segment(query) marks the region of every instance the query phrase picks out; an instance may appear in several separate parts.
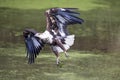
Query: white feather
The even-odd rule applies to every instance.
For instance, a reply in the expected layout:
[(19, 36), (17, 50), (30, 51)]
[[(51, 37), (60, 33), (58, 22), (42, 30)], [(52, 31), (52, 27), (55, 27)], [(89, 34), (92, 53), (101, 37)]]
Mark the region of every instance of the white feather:
[[(66, 37), (65, 40), (65, 44), (62, 45), (64, 46), (67, 51), (70, 47), (71, 46), (74, 44), (74, 39), (75, 35), (70, 35)], [(52, 46), (53, 50), (59, 52), (57, 53), (64, 52), (59, 46), (58, 46)]]

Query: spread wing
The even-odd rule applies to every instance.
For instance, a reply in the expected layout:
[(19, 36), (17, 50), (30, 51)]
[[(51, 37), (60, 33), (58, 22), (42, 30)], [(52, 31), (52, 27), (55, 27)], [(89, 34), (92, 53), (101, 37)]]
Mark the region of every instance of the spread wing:
[(42, 49), (42, 48), (44, 45), (43, 41), (40, 39), (34, 36), (36, 33), (36, 31), (31, 29), (28, 29), (24, 30), (23, 34), (26, 47), (27, 52), (28, 62), (29, 64), (34, 63), (35, 59)]
[(53, 8), (57, 11), (54, 11), (51, 13), (53, 17), (54, 17), (56, 22), (59, 29), (59, 32), (64, 35), (64, 36), (68, 34), (67, 28), (65, 28), (69, 25), (77, 24), (81, 24), (85, 21), (84, 20), (80, 18), (79, 19), (80, 13), (76, 11), (79, 9), (75, 8)]

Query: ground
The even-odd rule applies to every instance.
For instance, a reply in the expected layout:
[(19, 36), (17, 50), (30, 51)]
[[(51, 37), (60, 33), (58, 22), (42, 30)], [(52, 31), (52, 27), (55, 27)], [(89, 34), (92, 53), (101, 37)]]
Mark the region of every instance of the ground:
[(69, 51), (70, 56), (67, 60), (62, 52), (61, 56), (61, 66), (57, 66), (55, 63), (55, 59), (56, 61), (54, 54), (50, 52), (51, 53), (45, 52), (41, 52), (41, 53), (34, 64), (27, 64), (27, 60), (25, 57), (25, 52), (24, 47), (20, 47), (18, 48), (0, 48), (0, 54), (1, 52), (0, 59), (0, 80), (120, 80), (120, 63), (119, 65), (120, 59), (120, 55), (117, 53), (102, 53), (100, 52), (96, 53), (85, 51)]
[[(70, 56), (67, 60), (64, 55), (65, 54), (61, 54), (61, 65), (57, 66), (55, 61), (56, 61), (55, 55), (52, 53), (43, 51), (37, 58), (35, 63), (30, 65), (31, 64), (27, 64), (27, 60), (25, 57), (26, 55), (25, 48), (22, 43), (22, 42), (21, 38), (18, 42), (15, 38), (15, 36), (17, 36), (21, 35), (24, 28), (29, 26), (39, 31), (44, 30), (45, 28), (46, 23), (45, 22), (44, 11), (49, 8), (54, 7), (70, 7), (79, 8), (81, 15), (80, 15), (85, 21), (81, 28), (78, 24), (76, 26), (78, 30), (76, 32), (76, 28), (69, 28), (70, 32), (71, 32), (77, 36), (83, 36), (83, 37), (87, 35), (88, 37), (97, 33), (99, 38), (104, 40), (104, 37), (107, 38), (106, 34), (111, 30), (111, 34), (110, 39), (115, 37), (112, 37), (113, 35), (118, 36), (118, 40), (114, 41), (119, 45), (120, 41), (119, 36), (120, 34), (118, 33), (120, 24), (119, 22), (120, 20), (119, 15), (120, 17), (120, 9), (119, 11), (120, 0), (68, 0), (33, 0), (0, 0), (0, 38), (0, 80), (120, 80), (120, 52), (103, 53), (103, 52), (95, 50), (94, 52), (88, 51), (81, 51), (81, 48), (77, 47), (80, 51), (74, 50), (69, 51)], [(17, 42), (23, 46), (22, 48), (18, 45), (14, 47), (13, 43), (17, 44), (14, 42)], [(11, 32), (10, 34), (6, 35), (6, 32)], [(90, 44), (85, 43), (87, 44), (86, 45), (84, 45), (89, 47)], [(16, 34), (13, 37), (12, 33)], [(97, 32), (94, 31), (96, 28)], [(114, 44), (113, 46), (116, 48)], [(94, 27), (95, 29), (92, 28)], [(80, 29), (83, 28), (85, 29)], [(80, 42), (82, 41), (77, 41)]]

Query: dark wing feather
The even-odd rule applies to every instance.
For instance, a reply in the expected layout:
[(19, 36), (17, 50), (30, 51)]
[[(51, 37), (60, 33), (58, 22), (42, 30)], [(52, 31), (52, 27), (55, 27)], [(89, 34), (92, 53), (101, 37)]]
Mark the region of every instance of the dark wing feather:
[(78, 10), (78, 8), (65, 8), (63, 9), (70, 10)]
[(77, 24), (81, 24), (85, 21), (83, 19), (79, 18), (80, 14), (80, 13), (75, 10), (78, 10), (78, 8), (57, 8), (56, 7), (57, 11), (52, 13), (52, 14), (54, 17), (56, 22), (59, 29), (58, 29), (60, 33), (65, 35), (69, 34), (67, 28), (66, 29), (67, 25), (70, 25)]
[(24, 31), (23, 34), (26, 46), (27, 52), (28, 62), (29, 64), (34, 63), (35, 59), (42, 49), (42, 48), (44, 45), (44, 43), (42, 42), (43, 41), (33, 35), (36, 34), (31, 30), (29, 29), (28, 31), (28, 29)]
[(69, 9), (62, 9), (60, 8), (57, 12), (56, 16), (57, 15), (60, 15), (61, 16), (65, 19), (67, 24), (69, 25), (70, 24), (74, 24), (72, 23), (76, 24), (79, 23), (77, 24), (81, 24), (85, 21), (83, 19), (79, 18), (80, 13), (73, 11)]

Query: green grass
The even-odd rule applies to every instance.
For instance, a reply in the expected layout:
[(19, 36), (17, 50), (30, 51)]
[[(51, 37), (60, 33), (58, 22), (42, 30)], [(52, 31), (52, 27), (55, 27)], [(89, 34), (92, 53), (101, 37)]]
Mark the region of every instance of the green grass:
[(120, 63), (120, 57), (119, 53), (115, 53), (103, 54), (104, 53), (95, 54), (92, 52), (69, 51), (70, 56), (67, 60), (64, 55), (65, 54), (61, 54), (61, 56), (62, 66), (60, 67), (55, 64), (55, 56), (51, 52), (49, 53), (42, 52), (36, 60), (36, 62), (35, 63), (31, 65), (27, 64), (27, 60), (25, 57), (25, 53), (24, 48), (0, 48), (0, 80), (120, 80), (120, 66), (119, 61)]
[[(0, 36), (2, 36), (6, 35), (6, 32), (12, 33), (16, 36), (17, 33), (18, 35), (18, 36), (22, 34), (22, 32), (26, 27), (33, 28), (39, 31), (44, 31), (46, 26), (44, 13), (47, 8), (56, 7), (74, 7), (79, 8), (81, 15), (80, 17), (86, 21), (81, 25), (71, 25), (74, 27), (70, 27), (69, 31), (71, 31), (69, 32), (78, 36), (92, 36), (94, 37), (96, 35), (102, 39), (106, 39), (108, 35), (115, 37), (117, 37), (114, 35), (117, 35), (119, 30), (119, 24), (120, 26), (119, 20), (120, 22), (119, 11), (119, 6), (118, 6), (120, 2), (119, 0), (114, 1), (110, 0), (71, 0), (70, 1), (64, 0), (59, 0), (55, 1), (51, 0), (33, 0), (35, 1), (29, 0), (0, 0), (0, 28), (1, 32), (0, 34), (4, 34)], [(5, 37), (12, 37), (9, 35)], [(107, 33), (110, 32), (111, 34)]]
[(35, 1), (31, 0), (0, 0), (0, 6), (3, 7), (17, 8), (24, 9), (41, 9), (53, 7), (76, 7), (81, 9), (82, 10), (88, 10), (93, 9), (97, 7), (109, 7), (109, 6), (102, 4), (96, 4), (95, 2), (99, 0), (68, 0), (70, 1), (66, 0), (33, 0)]
[[(94, 38), (96, 34), (98, 38), (99, 36), (99, 44), (94, 43), (90, 42), (93, 44), (99, 45), (104, 43), (100, 42), (102, 41), (106, 43), (105, 41), (110, 35), (110, 39), (112, 38), (116, 39), (116, 37), (119, 37), (119, 29), (120, 25), (119, 20), (120, 22), (120, 17), (119, 10), (120, 0), (66, 0), (0, 0), (0, 32), (1, 40), (4, 42), (0, 42), (0, 74), (0, 80), (120, 80), (120, 57), (119, 53), (103, 53), (98, 51), (96, 55), (96, 52), (86, 52), (74, 51), (70, 51), (70, 58), (66, 59), (62, 53), (61, 56), (61, 62), (62, 60), (61, 66), (57, 66), (55, 63), (55, 58), (54, 54), (50, 52), (51, 53), (41, 52), (41, 53), (36, 60), (36, 63), (31, 65), (27, 64), (27, 60), (25, 57), (25, 49), (22, 47), (17, 47), (10, 43), (9, 42), (15, 41), (21, 43), (21, 39), (17, 41), (17, 39), (16, 41), (17, 36), (21, 35), (24, 28), (29, 27), (29, 28), (33, 28), (39, 31), (44, 31), (45, 27), (45, 19), (44, 12), (47, 8), (56, 7), (74, 7), (79, 8), (79, 10), (81, 14), (81, 19), (82, 17), (85, 21), (83, 25), (72, 25), (74, 26), (69, 28), (70, 33), (72, 33), (78, 36), (87, 36), (89, 37), (84, 39), (87, 39), (93, 36)], [(86, 47), (90, 45), (86, 42), (83, 47), (86, 46)], [(113, 42), (120, 43), (120, 39), (119, 41), (116, 40)], [(77, 45), (80, 41), (78, 39)], [(110, 32), (111, 34), (107, 33)], [(5, 34), (8, 33), (8, 35)], [(114, 46), (116, 45), (111, 45)], [(11, 47), (13, 48), (8, 48)]]
[[(56, 7), (72, 7), (79, 8), (80, 13), (81, 13), (80, 17), (86, 21), (82, 24), (84, 25), (74, 25), (69, 29), (70, 33), (74, 34), (78, 36), (92, 36), (94, 37), (96, 35), (102, 39), (106, 39), (106, 38), (109, 34), (107, 33), (109, 32), (111, 33), (110, 36), (117, 37), (114, 35), (117, 35), (119, 30), (118, 27), (119, 29), (120, 22), (119, 24), (120, 19), (119, 8), (120, 1), (118, 0), (113, 1), (111, 0), (68, 0), (33, 0), (35, 1), (29, 0), (0, 0), (0, 28), (1, 32), (0, 34), (6, 35), (6, 32), (13, 32), (15, 36), (17, 34), (21, 35), (23, 30), (27, 27), (36, 29), (36, 30), (40, 31), (44, 31), (46, 26), (44, 13), (47, 8)], [(7, 37), (11, 37), (9, 34)], [(75, 31), (76, 29), (76, 33)]]

